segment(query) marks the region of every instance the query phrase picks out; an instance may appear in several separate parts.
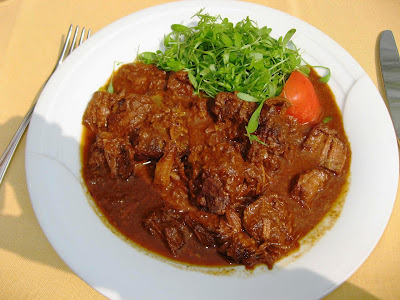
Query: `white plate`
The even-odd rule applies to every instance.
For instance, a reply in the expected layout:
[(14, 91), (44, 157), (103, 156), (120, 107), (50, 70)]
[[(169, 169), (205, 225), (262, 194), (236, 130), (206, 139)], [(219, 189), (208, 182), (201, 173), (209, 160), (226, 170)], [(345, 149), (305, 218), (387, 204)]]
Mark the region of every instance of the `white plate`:
[[(391, 121), (383, 101), (373, 83), (355, 60), (335, 42), (318, 30), (302, 21), (281, 12), (262, 6), (236, 1), (184, 1), (153, 7), (137, 12), (119, 20), (98, 32), (74, 52), (56, 72), (44, 90), (37, 105), (30, 125), (26, 150), (26, 168), (28, 187), (33, 207), (42, 228), (53, 247), (70, 268), (91, 286), (109, 298), (140, 299), (238, 299), (267, 297), (273, 299), (310, 299), (322, 297), (347, 279), (364, 261), (373, 249), (383, 232), (391, 213), (397, 189), (398, 177), (398, 153), (396, 140)], [(273, 27), (272, 35), (276, 37), (283, 35), (291, 28), (298, 29), (292, 41), (304, 52), (304, 59), (311, 64), (329, 66), (332, 72), (332, 77), (329, 83), (343, 112), (345, 127), (352, 147), (351, 184), (342, 213), (335, 225), (308, 251), (298, 259), (284, 265), (279, 264), (271, 271), (261, 269), (246, 277), (240, 270), (231, 276), (217, 276), (202, 272), (178, 268), (137, 250), (110, 231), (103, 223), (90, 205), (82, 185), (79, 147), (82, 130), (81, 122), (83, 113), (93, 92), (105, 83), (112, 70), (114, 61), (130, 62), (134, 60), (138, 51), (158, 50), (164, 34), (169, 32), (171, 23), (185, 23), (194, 22), (189, 18), (203, 7), (212, 15), (220, 14), (236, 23), (248, 15), (261, 26)]]

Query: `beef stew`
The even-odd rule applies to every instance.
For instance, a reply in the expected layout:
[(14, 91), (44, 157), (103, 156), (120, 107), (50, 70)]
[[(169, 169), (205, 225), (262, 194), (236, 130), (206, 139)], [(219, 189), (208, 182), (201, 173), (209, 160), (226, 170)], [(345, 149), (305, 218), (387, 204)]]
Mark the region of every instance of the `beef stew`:
[(136, 62), (121, 66), (112, 77), (113, 94), (103, 89), (95, 92), (83, 116), (84, 131), (82, 153), (82, 174), (88, 190), (97, 206), (110, 224), (126, 237), (142, 247), (171, 259), (196, 265), (215, 266), (242, 264), (250, 269), (262, 263), (272, 268), (275, 262), (298, 248), (300, 240), (321, 221), (345, 189), (349, 174), (351, 151), (343, 126), (342, 117), (329, 86), (320, 82), (317, 73), (312, 69), (309, 76), (322, 107), (321, 119), (312, 124), (301, 124), (293, 117), (285, 113), (290, 104), (283, 96), (265, 100), (255, 134), (260, 142), (248, 140), (245, 127), (258, 104), (239, 99), (235, 93), (221, 92), (214, 99), (194, 92), (186, 72), (166, 72), (152, 65)]

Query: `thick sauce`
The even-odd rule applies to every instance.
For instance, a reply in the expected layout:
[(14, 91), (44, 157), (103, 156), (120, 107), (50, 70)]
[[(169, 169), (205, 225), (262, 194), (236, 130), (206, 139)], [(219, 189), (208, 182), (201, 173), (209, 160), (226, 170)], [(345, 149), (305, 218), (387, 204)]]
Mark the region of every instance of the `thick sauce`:
[(298, 241), (320, 222), (342, 192), (348, 178), (351, 155), (340, 113), (329, 86), (320, 82), (314, 70), (309, 75), (323, 108), (320, 124), (299, 125), (293, 118), (284, 115), (285, 105), (281, 99), (268, 103), (261, 114), (259, 130), (255, 133), (269, 146), (249, 142), (244, 135), (244, 126), (255, 107), (227, 93), (212, 99), (194, 95), (184, 72), (169, 74), (148, 65), (131, 64), (121, 67), (113, 77), (114, 93), (96, 92), (85, 113), (83, 122), (85, 126), (82, 151), (83, 175), (87, 187), (98, 208), (112, 226), (133, 242), (151, 251), (171, 259), (191, 264), (212, 266), (239, 263), (251, 268), (258, 264), (265, 264), (271, 268), (276, 261), (298, 248)]

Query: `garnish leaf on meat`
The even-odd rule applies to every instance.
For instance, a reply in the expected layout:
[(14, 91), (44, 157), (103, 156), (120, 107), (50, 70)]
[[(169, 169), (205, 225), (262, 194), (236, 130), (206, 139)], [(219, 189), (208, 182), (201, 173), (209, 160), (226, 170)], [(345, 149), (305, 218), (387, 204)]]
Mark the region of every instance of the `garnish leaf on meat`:
[(265, 101), (262, 101), (252, 115), (249, 121), (247, 127), (246, 125), (246, 130), (248, 134), (254, 133), (257, 129), (260, 115), (264, 102)]
[(258, 102), (260, 101), (256, 98), (250, 95), (245, 93), (239, 92), (238, 94), (237, 92), (237, 97), (241, 99), (242, 100), (249, 102)]
[(245, 127), (246, 131), (246, 135), (249, 139), (250, 143), (252, 143), (254, 141), (258, 142), (264, 145), (266, 144), (261, 141), (260, 141), (258, 137), (256, 135), (252, 134), (257, 130), (259, 122), (259, 119), (263, 105), (265, 101), (264, 99), (263, 101), (259, 103), (259, 105), (255, 111), (253, 113), (249, 121), (247, 126)]

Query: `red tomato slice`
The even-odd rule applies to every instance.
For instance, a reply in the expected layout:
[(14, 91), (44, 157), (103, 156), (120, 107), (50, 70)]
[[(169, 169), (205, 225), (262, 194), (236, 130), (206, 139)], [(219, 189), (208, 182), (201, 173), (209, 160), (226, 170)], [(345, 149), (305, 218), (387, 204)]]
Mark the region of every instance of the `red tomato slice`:
[(298, 119), (301, 124), (310, 123), (314, 123), (318, 121), (321, 115), (321, 107), (320, 103), (313, 86), (311, 82), (307, 76), (298, 71), (294, 71), (290, 76), (284, 87), (281, 95), (290, 101), (292, 105), (287, 109), (286, 113)]

